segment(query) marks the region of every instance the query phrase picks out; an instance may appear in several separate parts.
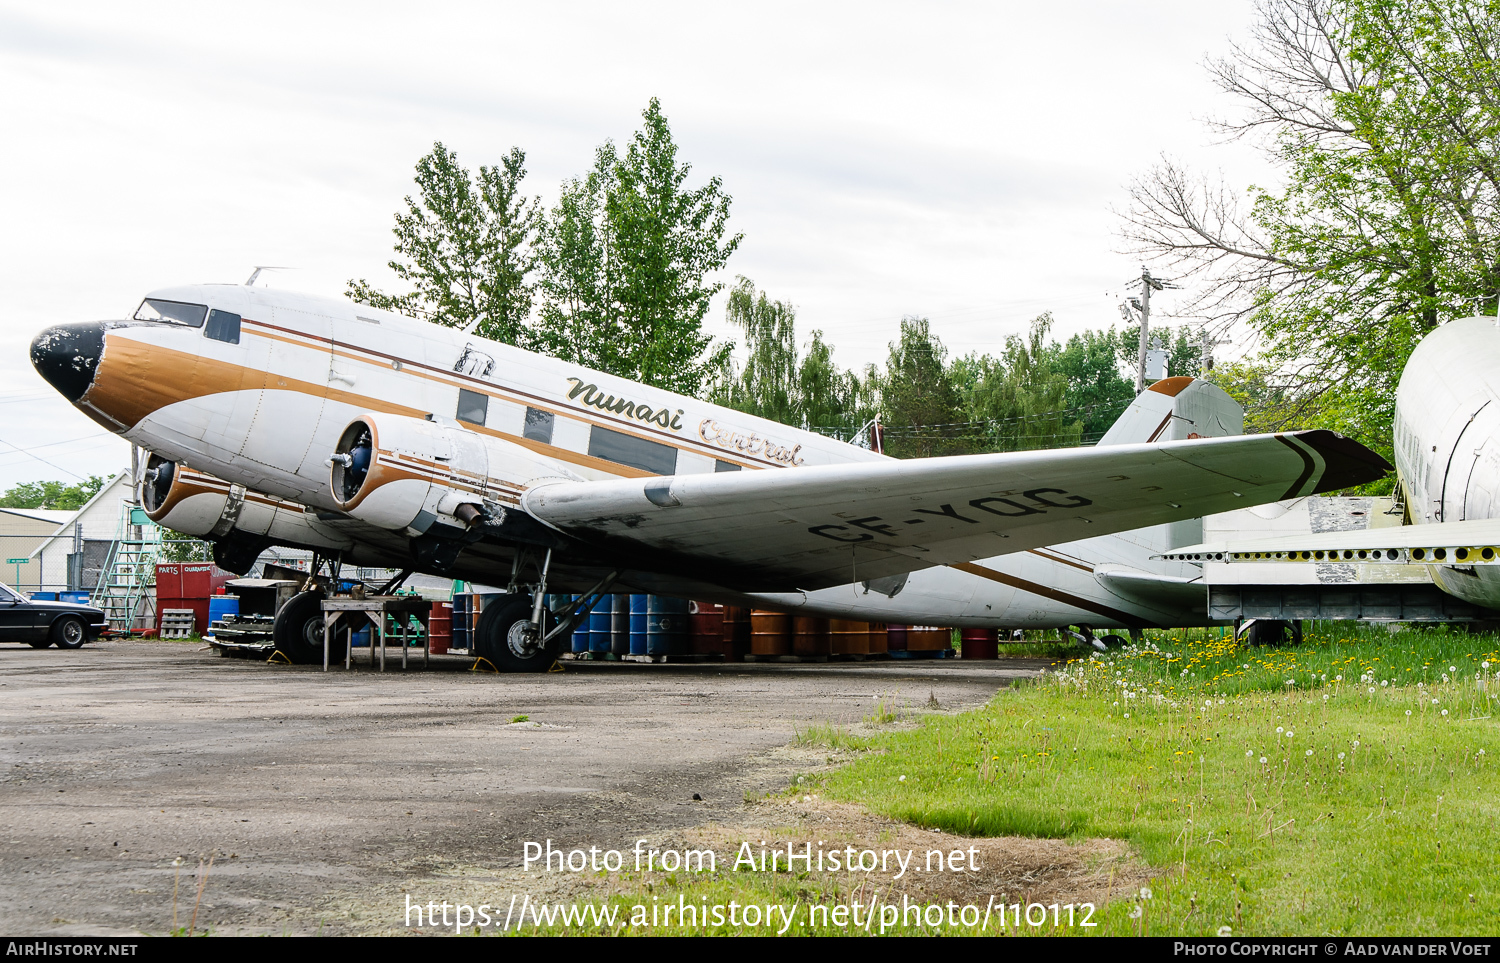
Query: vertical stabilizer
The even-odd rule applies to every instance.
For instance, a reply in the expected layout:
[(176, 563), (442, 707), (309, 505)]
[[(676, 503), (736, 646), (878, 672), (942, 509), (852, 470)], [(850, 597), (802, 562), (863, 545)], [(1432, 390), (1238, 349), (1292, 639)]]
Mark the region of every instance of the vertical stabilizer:
[[(1172, 377), (1155, 382), (1138, 396), (1099, 441), (1099, 446), (1222, 437), (1243, 434), (1243, 408), (1222, 389), (1210, 383), (1189, 377)], [(1190, 519), (1147, 529), (1141, 533), (1154, 545), (1166, 550), (1202, 542), (1202, 519)]]

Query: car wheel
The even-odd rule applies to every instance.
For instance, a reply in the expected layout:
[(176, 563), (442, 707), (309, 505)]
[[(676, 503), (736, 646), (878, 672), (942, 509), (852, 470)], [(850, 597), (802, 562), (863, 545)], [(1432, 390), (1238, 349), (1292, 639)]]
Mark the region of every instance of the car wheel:
[(54, 622), (50, 631), (50, 642), (62, 649), (78, 649), (87, 641), (87, 630), (85, 624), (78, 618), (71, 616), (65, 616)]
[[(278, 613), (273, 624), (274, 645), (292, 664), (321, 666), (323, 659), (324, 614), (321, 609), (322, 595), (319, 591), (307, 591), (291, 597)], [(345, 659), (346, 634), (343, 630), (345, 622), (341, 620), (329, 645), (329, 663)]]
[[(552, 667), (565, 640), (560, 634), (543, 646), (531, 625), (532, 603), (524, 597), (513, 597), (510, 601), (496, 600), (485, 608), (476, 627), (475, 649), (478, 655), (488, 660), (500, 670), (515, 672), (543, 672)], [(542, 635), (554, 626), (551, 613), (544, 609)]]

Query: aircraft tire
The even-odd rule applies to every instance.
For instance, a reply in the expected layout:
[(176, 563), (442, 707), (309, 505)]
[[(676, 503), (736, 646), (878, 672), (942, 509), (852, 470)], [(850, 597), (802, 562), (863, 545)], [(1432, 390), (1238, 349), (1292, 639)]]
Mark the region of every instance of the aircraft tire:
[(1251, 625), (1246, 634), (1246, 643), (1251, 646), (1279, 646), (1289, 641), (1300, 642), (1300, 634), (1290, 622), (1279, 620), (1260, 620)]
[(29, 640), (28, 644), (32, 647), (38, 649), (44, 649), (52, 646), (53, 642), (49, 634), (49, 637), (37, 640)]
[[(565, 640), (560, 636), (554, 639), (545, 647), (538, 646), (528, 638), (525, 627), (530, 621), (533, 603), (524, 596), (515, 596), (509, 601), (497, 600), (482, 611), (475, 633), (476, 654), (488, 660), (499, 670), (514, 672), (544, 672), (552, 667)], [(550, 612), (543, 608), (543, 631), (549, 631), (554, 623)]]
[(1116, 634), (1109, 634), (1098, 638), (1104, 645), (1110, 648), (1123, 648), (1128, 644), (1125, 638)]
[[(318, 591), (307, 591), (294, 596), (282, 607), (273, 624), (274, 645), (292, 664), (307, 665), (321, 665), (323, 660), (323, 614), (321, 610), (322, 593)], [(342, 619), (329, 648), (329, 663), (344, 660), (346, 645)]]

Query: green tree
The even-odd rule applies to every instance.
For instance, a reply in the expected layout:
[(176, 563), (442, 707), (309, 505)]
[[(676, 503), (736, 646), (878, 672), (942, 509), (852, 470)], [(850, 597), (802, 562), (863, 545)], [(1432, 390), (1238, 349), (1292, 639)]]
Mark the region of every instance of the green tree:
[(799, 423), (805, 414), (800, 407), (800, 384), (794, 307), (787, 302), (772, 301), (764, 291), (757, 293), (752, 281), (741, 276), (727, 297), (726, 320), (743, 333), (748, 353), (743, 371), (735, 372), (732, 361), (728, 369), (732, 376), (714, 393), (718, 402), (745, 412), (789, 424)]
[(9, 489), (0, 498), (0, 507), (73, 511), (82, 507), (99, 492), (109, 479), (96, 475), (92, 475), (85, 481), (70, 485), (57, 481), (42, 481), (17, 484)]
[(1253, 42), (1211, 65), (1217, 84), (1247, 105), (1243, 117), (1224, 125), (1230, 132), (1255, 135), (1286, 174), (1282, 188), (1249, 190), (1249, 212), (1241, 211), (1238, 193), (1165, 163), (1134, 185), (1126, 232), (1143, 250), (1192, 280), (1199, 298), (1187, 311), (1220, 323), (1246, 318), (1258, 331), (1281, 386), (1278, 418), (1263, 410), (1263, 427), (1294, 427), (1335, 412), (1367, 442), (1378, 446), (1390, 437), (1389, 402), (1408, 354), (1422, 336), (1450, 317), (1493, 312), (1500, 289), (1500, 72), (1500, 0), (1262, 0)]
[(1103, 435), (1135, 397), (1134, 384), (1122, 375), (1117, 359), (1119, 345), (1123, 339), (1118, 331), (1110, 329), (1106, 331), (1088, 330), (1070, 337), (1065, 345), (1055, 349), (1051, 364), (1067, 381), (1066, 407), (1081, 422), (1080, 441), (1092, 444)]
[(901, 320), (899, 341), (891, 343), (886, 368), (880, 381), (881, 410), (885, 427), (885, 452), (896, 457), (926, 457), (965, 453), (973, 449), (966, 436), (967, 428), (964, 405), (951, 371), (946, 364), (947, 350), (931, 330), (928, 319), (908, 316)]
[(541, 218), (540, 201), (522, 196), (519, 187), (525, 173), (525, 153), (514, 147), (497, 167), (480, 166), (477, 178), (458, 163), (456, 155), (440, 142), (415, 165), (419, 200), (406, 197), (407, 213), (395, 215), (396, 259), (387, 263), (391, 270), (413, 288), (405, 294), (385, 294), (364, 280), (350, 280), (347, 296), (358, 302), (419, 317), (452, 327), (466, 327), (478, 319), (476, 331), (482, 337), (528, 347), (535, 343), (527, 325), (534, 297), (529, 277), (535, 262), (531, 247)]
[(721, 366), (729, 345), (712, 350), (712, 338), (701, 331), (712, 297), (724, 286), (708, 277), (724, 267), (743, 236), (726, 236), (730, 201), (717, 176), (695, 190), (685, 187), (692, 165), (677, 162), (677, 147), (655, 97), (643, 113), (644, 123), (621, 156), (609, 143), (597, 150), (594, 171), (586, 178), (567, 183), (540, 245), (543, 335), (553, 350), (575, 353), (612, 373), (686, 394), (698, 394)]

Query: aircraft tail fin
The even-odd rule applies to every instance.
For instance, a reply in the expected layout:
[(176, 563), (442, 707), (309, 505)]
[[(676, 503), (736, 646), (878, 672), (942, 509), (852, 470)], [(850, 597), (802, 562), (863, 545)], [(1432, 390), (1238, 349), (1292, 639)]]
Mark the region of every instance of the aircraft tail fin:
[(1138, 396), (1098, 442), (1100, 446), (1229, 436), (1243, 434), (1243, 409), (1233, 398), (1216, 385), (1190, 377), (1174, 377), (1155, 382)]
[[(1215, 384), (1189, 377), (1171, 377), (1152, 384), (1135, 399), (1099, 441), (1100, 446), (1223, 437), (1243, 434), (1243, 408), (1229, 395)], [(1152, 527), (1138, 532), (1134, 537), (1158, 552), (1201, 542), (1203, 537), (1202, 520), (1194, 518)]]

